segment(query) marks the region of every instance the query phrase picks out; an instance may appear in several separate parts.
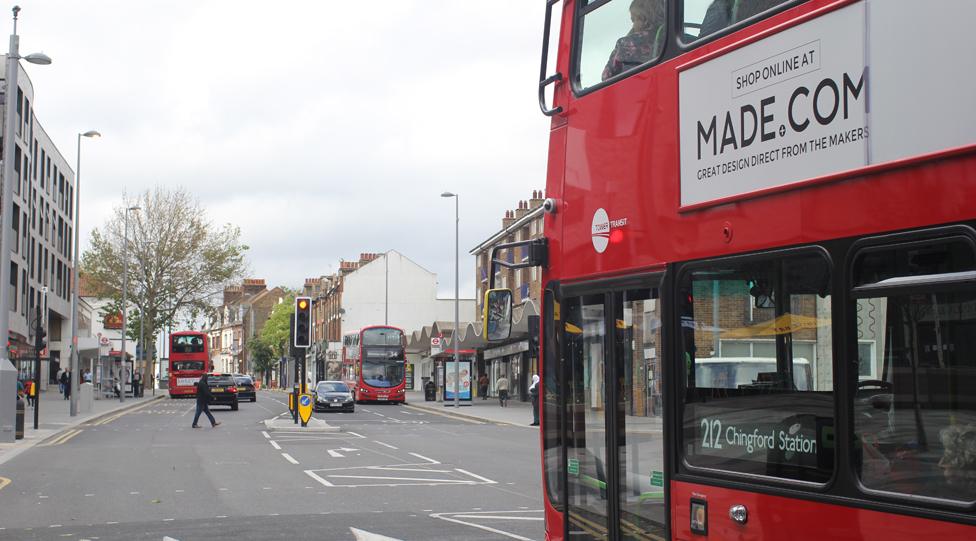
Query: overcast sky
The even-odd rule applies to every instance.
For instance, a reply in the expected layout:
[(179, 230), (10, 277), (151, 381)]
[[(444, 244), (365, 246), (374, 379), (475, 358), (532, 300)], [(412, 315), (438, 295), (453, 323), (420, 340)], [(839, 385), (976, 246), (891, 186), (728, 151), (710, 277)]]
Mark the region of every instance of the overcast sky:
[[(215, 223), (237, 223), (249, 249), (250, 276), (268, 279), (269, 285), (301, 286), (303, 279), (333, 272), (340, 258), (355, 259), (359, 253), (396, 249), (438, 275), (440, 295), (454, 296), (454, 203), (439, 196), (446, 189), (460, 194), (461, 295), (474, 296), (474, 261), (467, 251), (500, 229), (503, 213), (544, 186), (549, 122), (537, 109), (537, 86), (544, 3), (521, 0), (472, 1), (466, 0), (279, 0), (262, 2), (246, 0), (23, 0), (18, 27), (22, 54), (43, 51), (54, 59), (52, 66), (25, 65), (34, 86), (37, 117), (68, 161), (74, 165), (76, 133), (96, 128), (104, 137), (83, 142), (81, 172), (82, 244), (91, 230), (102, 225), (125, 192), (135, 195), (157, 184), (186, 187), (196, 194)], [(0, 13), (4, 33), (11, 33), (10, 5)]]

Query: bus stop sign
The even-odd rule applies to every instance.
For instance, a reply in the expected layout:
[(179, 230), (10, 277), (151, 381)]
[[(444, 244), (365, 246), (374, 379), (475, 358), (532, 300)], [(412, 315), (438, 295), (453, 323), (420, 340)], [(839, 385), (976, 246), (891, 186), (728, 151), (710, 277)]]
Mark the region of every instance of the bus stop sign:
[(312, 406), (312, 395), (307, 393), (299, 395), (298, 413), (302, 422), (302, 426), (306, 426), (311, 416), (313, 407)]

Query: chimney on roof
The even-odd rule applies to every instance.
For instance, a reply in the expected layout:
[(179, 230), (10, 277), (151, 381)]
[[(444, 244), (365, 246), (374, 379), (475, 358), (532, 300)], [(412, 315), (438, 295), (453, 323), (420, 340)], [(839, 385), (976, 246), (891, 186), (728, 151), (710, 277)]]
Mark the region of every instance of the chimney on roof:
[(542, 205), (544, 199), (542, 190), (534, 190), (532, 198), (529, 202), (529, 208), (534, 209)]
[(528, 207), (528, 203), (525, 201), (519, 201), (519, 207), (515, 214), (516, 219), (520, 219), (526, 215), (529, 211)]
[(266, 284), (264, 279), (243, 279), (243, 295), (249, 297), (266, 290)]
[(513, 211), (507, 210), (503, 219), (502, 224), (502, 229), (507, 229), (515, 220)]
[(242, 298), (243, 294), (243, 288), (240, 286), (232, 285), (224, 288), (223, 297), (223, 304), (227, 305), (238, 301)]

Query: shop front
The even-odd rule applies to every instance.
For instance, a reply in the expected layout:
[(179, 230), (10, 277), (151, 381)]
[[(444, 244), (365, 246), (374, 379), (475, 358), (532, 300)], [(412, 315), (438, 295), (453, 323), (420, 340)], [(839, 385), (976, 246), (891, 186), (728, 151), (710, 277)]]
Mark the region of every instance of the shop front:
[(489, 379), (489, 394), (497, 397), (497, 382), (503, 376), (509, 380), (509, 398), (524, 401), (529, 400), (528, 393), (528, 387), (531, 377), (533, 367), (529, 357), (529, 340), (521, 340), (500, 346), (484, 350), (483, 357), (485, 361), (485, 369)]

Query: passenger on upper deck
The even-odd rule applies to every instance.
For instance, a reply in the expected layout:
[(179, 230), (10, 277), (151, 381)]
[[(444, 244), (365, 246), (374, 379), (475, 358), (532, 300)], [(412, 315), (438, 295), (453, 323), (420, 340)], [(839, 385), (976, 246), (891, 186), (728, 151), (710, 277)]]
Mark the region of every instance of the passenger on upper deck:
[(665, 33), (665, 0), (633, 0), (630, 9), (631, 20), (633, 24), (632, 28), (628, 34), (618, 39), (602, 74), (603, 81), (656, 58), (663, 49)]
[(731, 25), (765, 11), (787, 0), (714, 0), (709, 6), (702, 21), (698, 37), (703, 37), (719, 31)]

